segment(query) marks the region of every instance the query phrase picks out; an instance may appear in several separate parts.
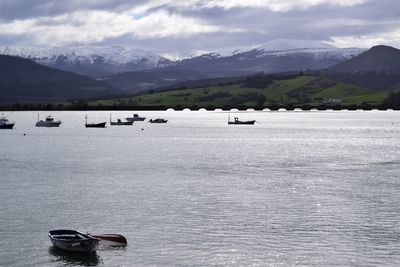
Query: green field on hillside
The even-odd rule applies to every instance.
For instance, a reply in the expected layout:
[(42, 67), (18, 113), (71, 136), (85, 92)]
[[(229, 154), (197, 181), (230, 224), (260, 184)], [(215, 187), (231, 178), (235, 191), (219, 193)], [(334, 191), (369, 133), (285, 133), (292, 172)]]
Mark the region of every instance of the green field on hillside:
[(340, 101), (342, 106), (360, 105), (364, 104), (377, 105), (381, 103), (388, 96), (388, 91), (375, 91), (349, 84), (341, 83), (314, 76), (301, 75), (292, 77), (275, 79), (264, 87), (252, 87), (244, 82), (236, 84), (229, 84), (216, 86), (186, 89), (177, 89), (134, 96), (104, 100), (90, 101), (89, 106), (136, 106), (149, 107), (153, 106), (178, 107), (215, 107), (238, 106), (245, 106), (251, 108), (259, 108), (271, 106), (299, 106), (303, 105), (316, 106), (321, 105), (322, 101), (333, 99)]

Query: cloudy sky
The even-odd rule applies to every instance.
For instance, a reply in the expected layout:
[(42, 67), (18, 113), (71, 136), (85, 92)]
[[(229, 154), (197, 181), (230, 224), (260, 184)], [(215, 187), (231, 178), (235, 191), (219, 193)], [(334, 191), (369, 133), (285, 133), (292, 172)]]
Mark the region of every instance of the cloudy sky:
[(368, 47), (378, 44), (384, 44), (400, 47), (400, 0), (147, 0), (0, 0), (0, 46), (51, 46), (88, 45), (119, 45), (143, 49), (162, 54), (182, 54), (194, 51), (216, 51), (238, 47), (254, 46), (275, 39), (288, 39), (321, 40), (340, 47)]

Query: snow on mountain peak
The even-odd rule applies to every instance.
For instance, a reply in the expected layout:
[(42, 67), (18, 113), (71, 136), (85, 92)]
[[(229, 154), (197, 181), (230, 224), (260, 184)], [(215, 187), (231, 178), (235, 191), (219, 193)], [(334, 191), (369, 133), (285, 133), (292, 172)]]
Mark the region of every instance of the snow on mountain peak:
[(106, 62), (110, 64), (127, 64), (133, 62), (142, 61), (144, 58), (150, 65), (155, 64), (161, 59), (161, 57), (150, 52), (138, 49), (127, 48), (118, 46), (69, 46), (67, 47), (34, 48), (18, 47), (8, 47), (0, 48), (0, 54), (24, 57), (24, 58), (28, 58), (43, 64), (51, 64), (60, 57), (65, 57), (66, 62), (74, 63), (78, 62), (88, 64), (92, 64), (100, 57)]

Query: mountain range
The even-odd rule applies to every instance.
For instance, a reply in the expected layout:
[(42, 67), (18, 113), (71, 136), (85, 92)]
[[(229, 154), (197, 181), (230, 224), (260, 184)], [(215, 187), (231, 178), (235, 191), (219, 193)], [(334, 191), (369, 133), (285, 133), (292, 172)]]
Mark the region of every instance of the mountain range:
[(155, 68), (148, 70), (130, 71), (101, 78), (110, 83), (111, 85), (131, 93), (163, 87), (167, 87), (186, 80), (194, 80), (223, 77), (242, 76), (259, 72), (270, 73), (323, 69), (357, 56), (366, 50), (365, 49), (355, 48), (338, 48), (321, 42), (309, 41), (285, 40), (276, 40), (251, 48), (234, 50), (233, 52), (213, 52), (178, 60), (169, 64), (162, 68)]
[[(331, 80), (352, 84), (375, 90), (392, 90), (400, 88), (400, 50), (386, 46), (376, 46), (369, 50), (356, 48), (338, 48), (322, 42), (285, 40), (276, 40), (253, 47), (220, 52), (216, 51), (177, 60), (173, 60), (141, 50), (118, 47), (75, 47), (44, 49), (6, 48), (0, 49), (0, 54), (9, 54), (0, 56), (0, 89), (2, 101), (46, 100), (99, 97), (143, 92), (154, 89), (163, 89), (180, 86), (185, 88), (186, 84), (211, 86), (219, 81), (234, 81), (236, 77), (243, 77), (257, 73), (292, 73), (300, 71)], [(82, 72), (91, 77), (82, 76)]]
[[(0, 48), (0, 54), (22, 57), (52, 68), (69, 71), (99, 79), (105, 79), (118, 86), (111, 75), (125, 72), (129, 73), (122, 75), (127, 79), (125, 83), (120, 80), (121, 88), (132, 92), (169, 85), (175, 82), (182, 81), (181, 74), (189, 69), (192, 73), (190, 77), (195, 79), (230, 76), (244, 75), (262, 71), (268, 73), (298, 70), (326, 68), (342, 61), (358, 55), (365, 50), (357, 48), (349, 48), (343, 49), (318, 41), (313, 41), (278, 39), (257, 46), (224, 51), (213, 51), (176, 60), (172, 60), (148, 51), (116, 46), (109, 47), (95, 46), (83, 46), (40, 48), (6, 47)], [(153, 76), (148, 80), (140, 83), (134, 82), (137, 76), (149, 76), (149, 72)], [(166, 72), (164, 68), (171, 68)], [(127, 77), (132, 76), (131, 80)]]
[(172, 61), (160, 56), (144, 50), (128, 48), (117, 46), (71, 46), (69, 47), (31, 48), (21, 47), (6, 47), (0, 48), (0, 54), (20, 57), (29, 59), (39, 64), (58, 69), (74, 72), (78, 74), (86, 75), (95, 78), (125, 71), (133, 71), (157, 68), (171, 65)]

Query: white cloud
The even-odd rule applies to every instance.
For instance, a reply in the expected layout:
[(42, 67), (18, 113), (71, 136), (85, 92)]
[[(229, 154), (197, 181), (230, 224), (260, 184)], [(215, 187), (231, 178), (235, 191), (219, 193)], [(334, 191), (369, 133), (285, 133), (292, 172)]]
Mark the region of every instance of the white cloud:
[(356, 36), (336, 36), (332, 37), (329, 43), (335, 46), (343, 48), (348, 47), (352, 47), (369, 48), (373, 46), (380, 45), (388, 45), (400, 48), (400, 31), (395, 31), (393, 32), (389, 32), (384, 35), (380, 34), (375, 34)]
[(203, 3), (202, 7), (206, 7), (210, 8), (215, 7), (220, 7), (226, 9), (230, 9), (240, 7), (268, 8), (269, 9), (276, 12), (283, 12), (291, 10), (296, 9), (304, 10), (314, 6), (325, 4), (332, 5), (347, 6), (351, 6), (361, 4), (365, 2), (365, 0), (249, 0), (245, 1), (241, 0), (211, 0), (209, 1), (197, 1)]
[(398, 16), (400, 5), (398, 0), (225, 0), (90, 0), (86, 1), (72, 0), (18, 0), (0, 0), (0, 20), (0, 45), (41, 46), (58, 46), (76, 44), (125, 45), (169, 54), (203, 50), (212, 51), (245, 46), (249, 46), (275, 39), (285, 38), (290, 39), (331, 40), (334, 45), (343, 47), (352, 46), (367, 47), (376, 43), (400, 44), (399, 35), (395, 30), (399, 28)]
[(201, 33), (207, 33), (216, 32), (220, 30), (221, 28), (217, 26), (209, 25), (200, 21), (197, 19), (174, 14), (170, 14), (164, 11), (158, 11), (137, 21), (134, 30), (134, 34), (141, 38), (152, 38), (175, 37), (186, 37)]
[(120, 13), (114, 13), (106, 11), (92, 11), (86, 12), (80, 11), (69, 14), (58, 16), (51, 18), (43, 18), (23, 20), (19, 20), (0, 24), (0, 33), (11, 35), (32, 35), (36, 45), (62, 45), (76, 43), (99, 42), (107, 38), (113, 38), (127, 34), (131, 34), (141, 39), (172, 37), (184, 38), (195, 34), (215, 32), (221, 29), (216, 26), (209, 25), (197, 19), (169, 13), (165, 11), (159, 11), (146, 15), (140, 16), (136, 16), (130, 12)]

